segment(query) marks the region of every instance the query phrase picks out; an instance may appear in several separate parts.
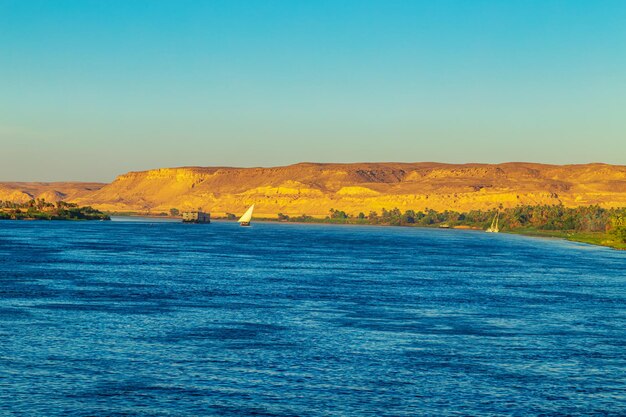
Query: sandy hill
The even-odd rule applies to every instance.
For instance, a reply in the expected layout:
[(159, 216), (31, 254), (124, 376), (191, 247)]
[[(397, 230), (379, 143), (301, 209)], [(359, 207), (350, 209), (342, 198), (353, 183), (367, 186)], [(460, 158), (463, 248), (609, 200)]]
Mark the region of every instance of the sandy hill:
[(336, 164), (302, 163), (289, 166), (267, 168), (191, 167), (157, 169), (123, 174), (110, 184), (83, 189), (70, 195), (67, 188), (51, 187), (66, 195), (69, 200), (107, 210), (164, 212), (172, 208), (187, 210), (200, 207), (218, 215), (228, 212), (240, 214), (249, 204), (256, 203), (256, 214), (274, 216), (279, 212), (291, 215), (326, 215), (331, 207), (354, 214), (385, 208), (453, 210), (488, 209), (501, 205), (509, 207), (521, 204), (562, 204), (569, 206), (596, 204), (607, 207), (626, 206), (626, 166), (601, 164), (567, 165), (562, 166), (528, 163), (480, 164), (407, 163), (370, 163)]
[(71, 201), (83, 195), (91, 193), (101, 188), (107, 184), (103, 183), (71, 182), (52, 182), (48, 183), (42, 182), (0, 182), (0, 201), (9, 201), (21, 203), (27, 202), (33, 199), (42, 198), (49, 202), (66, 201)]

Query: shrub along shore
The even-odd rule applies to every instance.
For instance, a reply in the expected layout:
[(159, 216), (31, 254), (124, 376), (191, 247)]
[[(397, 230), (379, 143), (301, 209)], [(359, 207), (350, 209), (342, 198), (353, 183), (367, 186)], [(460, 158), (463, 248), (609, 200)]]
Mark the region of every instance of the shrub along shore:
[(384, 209), (379, 213), (374, 211), (352, 215), (340, 210), (331, 209), (328, 216), (320, 219), (305, 215), (297, 216), (289, 216), (279, 213), (276, 219), (266, 219), (285, 222), (348, 224), (458, 228), (486, 230), (490, 225), (498, 212), (498, 227), (502, 232), (538, 236), (563, 238), (569, 240), (611, 247), (626, 250), (626, 208), (605, 209), (598, 206), (584, 206), (573, 208), (568, 208), (561, 205), (549, 205), (533, 206), (525, 205), (511, 208), (487, 211), (483, 210), (474, 210), (467, 212), (446, 211), (442, 212), (427, 209), (423, 211), (408, 210), (403, 212), (396, 208), (389, 210)]
[(88, 206), (84, 207), (80, 207), (76, 204), (60, 201), (55, 204), (47, 202), (43, 199), (38, 199), (23, 203), (17, 203), (6, 201), (0, 201), (0, 220), (110, 220), (110, 216), (100, 211)]

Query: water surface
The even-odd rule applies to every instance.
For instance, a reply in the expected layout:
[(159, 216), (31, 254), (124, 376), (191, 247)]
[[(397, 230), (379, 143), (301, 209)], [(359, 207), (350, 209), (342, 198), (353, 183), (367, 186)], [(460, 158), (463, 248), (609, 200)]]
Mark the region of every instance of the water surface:
[(454, 230), (256, 223), (250, 229), (222, 221), (200, 226), (144, 219), (131, 222), (0, 222), (0, 414), (61, 416), (306, 415), (626, 415), (626, 253), (564, 241)]

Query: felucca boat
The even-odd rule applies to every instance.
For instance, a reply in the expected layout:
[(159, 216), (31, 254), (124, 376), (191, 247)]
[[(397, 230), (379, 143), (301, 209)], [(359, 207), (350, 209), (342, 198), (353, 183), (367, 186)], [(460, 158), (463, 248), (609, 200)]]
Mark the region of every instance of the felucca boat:
[(252, 216), (254, 208), (254, 204), (253, 203), (248, 209), (241, 217), (238, 221), (240, 224), (240, 226), (250, 226), (250, 223)]
[(486, 232), (489, 233), (498, 233), (499, 231), (498, 223), (499, 215), (499, 210), (494, 217), (490, 226), (490, 227), (486, 229)]

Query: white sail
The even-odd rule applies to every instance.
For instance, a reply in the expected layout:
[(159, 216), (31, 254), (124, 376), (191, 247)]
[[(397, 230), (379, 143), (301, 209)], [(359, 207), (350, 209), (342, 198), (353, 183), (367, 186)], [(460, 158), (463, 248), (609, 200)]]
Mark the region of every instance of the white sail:
[(499, 219), (499, 210), (494, 217), (490, 226), (486, 231), (486, 232), (491, 233), (499, 233), (498, 221)]
[(254, 208), (254, 204), (249, 207), (249, 208), (241, 217), (238, 221), (240, 223), (249, 223), (251, 220)]

